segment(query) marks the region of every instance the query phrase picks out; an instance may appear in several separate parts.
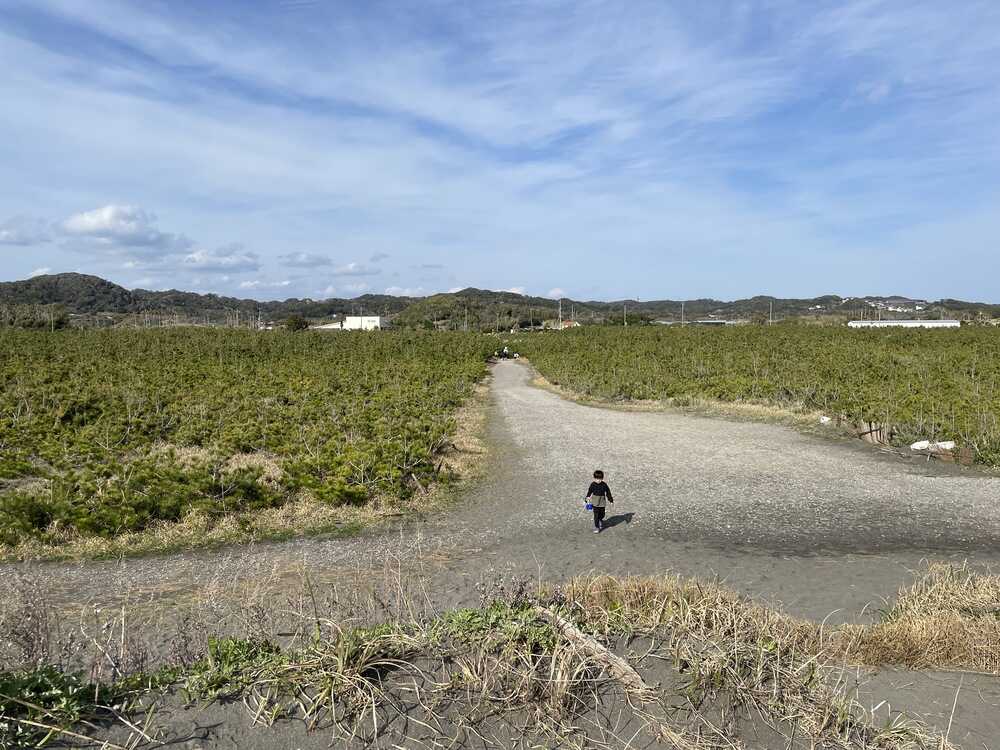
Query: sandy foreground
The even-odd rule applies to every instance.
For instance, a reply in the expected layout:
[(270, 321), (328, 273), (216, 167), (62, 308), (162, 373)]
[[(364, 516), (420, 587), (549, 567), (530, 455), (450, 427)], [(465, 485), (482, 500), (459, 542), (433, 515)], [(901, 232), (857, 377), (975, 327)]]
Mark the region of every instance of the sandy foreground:
[[(660, 411), (630, 412), (583, 406), (533, 386), (527, 365), (503, 361), (493, 368), (486, 477), (470, 487), (457, 508), (432, 515), (418, 514), (384, 530), (345, 540), (303, 539), (230, 550), (104, 562), (0, 566), (0, 584), (29, 570), (53, 603), (113, 603), (124, 597), (163, 612), (209, 588), (218, 596), (240, 596), (250, 582), (265, 581), (276, 590), (306, 572), (316, 585), (343, 580), (347, 571), (384, 570), (390, 557), (398, 576), (414, 575), (425, 605), (432, 608), (479, 604), (479, 583), (499, 576), (558, 582), (583, 574), (656, 575), (668, 572), (722, 581), (724, 585), (794, 615), (833, 624), (866, 621), (929, 561), (960, 562), (1000, 570), (1000, 479), (968, 470), (886, 456), (857, 441), (801, 434), (786, 427)], [(868, 669), (856, 675), (858, 695), (882, 716), (901, 711), (924, 718), (964, 748), (1000, 748), (1000, 677)], [(251, 727), (241, 708), (217, 705), (193, 710), (166, 710), (179, 735), (191, 737), (178, 747), (328, 747), (331, 741), (292, 723), (268, 730)], [(603, 469), (615, 496), (604, 533), (594, 534), (582, 497), (596, 467)]]

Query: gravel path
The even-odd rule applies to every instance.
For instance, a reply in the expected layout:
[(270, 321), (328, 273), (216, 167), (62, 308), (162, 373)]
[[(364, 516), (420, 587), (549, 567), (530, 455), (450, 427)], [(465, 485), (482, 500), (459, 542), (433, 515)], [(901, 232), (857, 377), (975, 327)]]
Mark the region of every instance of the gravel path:
[[(416, 518), (392, 529), (347, 540), (305, 539), (229, 550), (120, 561), (33, 565), (55, 599), (69, 602), (107, 599), (124, 590), (141, 591), (166, 603), (220, 579), (292, 575), (304, 568), (317, 578), (335, 578), (346, 566), (381, 565), (385, 556), (423, 557), (434, 562), (422, 572), (436, 604), (474, 603), (476, 582), (494, 570), (556, 580), (587, 572), (652, 574), (669, 571), (705, 577), (718, 576), (740, 591), (781, 603), (793, 614), (838, 621), (857, 617), (868, 603), (893, 594), (926, 559), (962, 560), (995, 566), (1000, 560), (1000, 479), (931, 464), (887, 458), (861, 443), (803, 435), (784, 427), (663, 412), (625, 412), (578, 405), (530, 385), (530, 370), (520, 363), (500, 362), (494, 369), (488, 476), (470, 489), (459, 508), (431, 517)], [(602, 468), (616, 497), (605, 533), (594, 535), (582, 499), (594, 468)], [(0, 565), (0, 588), (5, 579), (26, 566)]]

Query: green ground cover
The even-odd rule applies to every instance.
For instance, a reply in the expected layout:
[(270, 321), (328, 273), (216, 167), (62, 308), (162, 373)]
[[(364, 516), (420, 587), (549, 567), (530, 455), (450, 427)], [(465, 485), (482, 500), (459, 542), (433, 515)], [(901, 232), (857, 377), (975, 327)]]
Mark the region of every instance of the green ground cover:
[(893, 443), (906, 444), (920, 439), (951, 440), (971, 450), (979, 463), (1000, 467), (1000, 330), (973, 327), (956, 330), (863, 330), (795, 325), (712, 328), (689, 327), (613, 329), (586, 328), (519, 337), (515, 345), (549, 381), (591, 397), (614, 400), (655, 400), (703, 398), (732, 402), (744, 401), (803, 407), (855, 422), (886, 424)]
[(0, 331), (0, 544), (15, 545), (26, 539), (61, 539), (66, 535), (108, 537), (140, 530), (199, 511), (211, 518), (277, 508), (304, 496), (328, 506), (360, 505), (379, 497), (403, 500), (436, 476), (437, 458), (454, 430), (454, 412), (485, 373), (489, 342), (472, 334), (247, 332), (188, 328), (151, 331)]

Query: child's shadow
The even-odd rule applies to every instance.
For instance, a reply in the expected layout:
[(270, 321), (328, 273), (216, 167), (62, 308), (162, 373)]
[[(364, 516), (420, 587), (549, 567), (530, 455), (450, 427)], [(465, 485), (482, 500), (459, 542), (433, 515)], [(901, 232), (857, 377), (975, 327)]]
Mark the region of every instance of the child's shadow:
[(608, 517), (603, 520), (603, 528), (610, 528), (623, 523), (627, 524), (631, 523), (634, 515), (631, 511), (627, 513), (621, 514)]

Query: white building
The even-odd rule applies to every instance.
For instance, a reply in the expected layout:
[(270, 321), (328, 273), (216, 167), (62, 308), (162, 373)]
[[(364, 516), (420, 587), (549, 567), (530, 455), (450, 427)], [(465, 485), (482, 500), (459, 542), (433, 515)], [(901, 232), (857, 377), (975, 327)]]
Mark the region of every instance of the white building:
[(343, 321), (314, 326), (314, 330), (380, 330), (384, 324), (382, 316), (346, 316)]
[(848, 326), (852, 328), (877, 328), (896, 327), (919, 328), (958, 328), (962, 323), (958, 320), (943, 319), (945, 320), (857, 320), (848, 322)]

